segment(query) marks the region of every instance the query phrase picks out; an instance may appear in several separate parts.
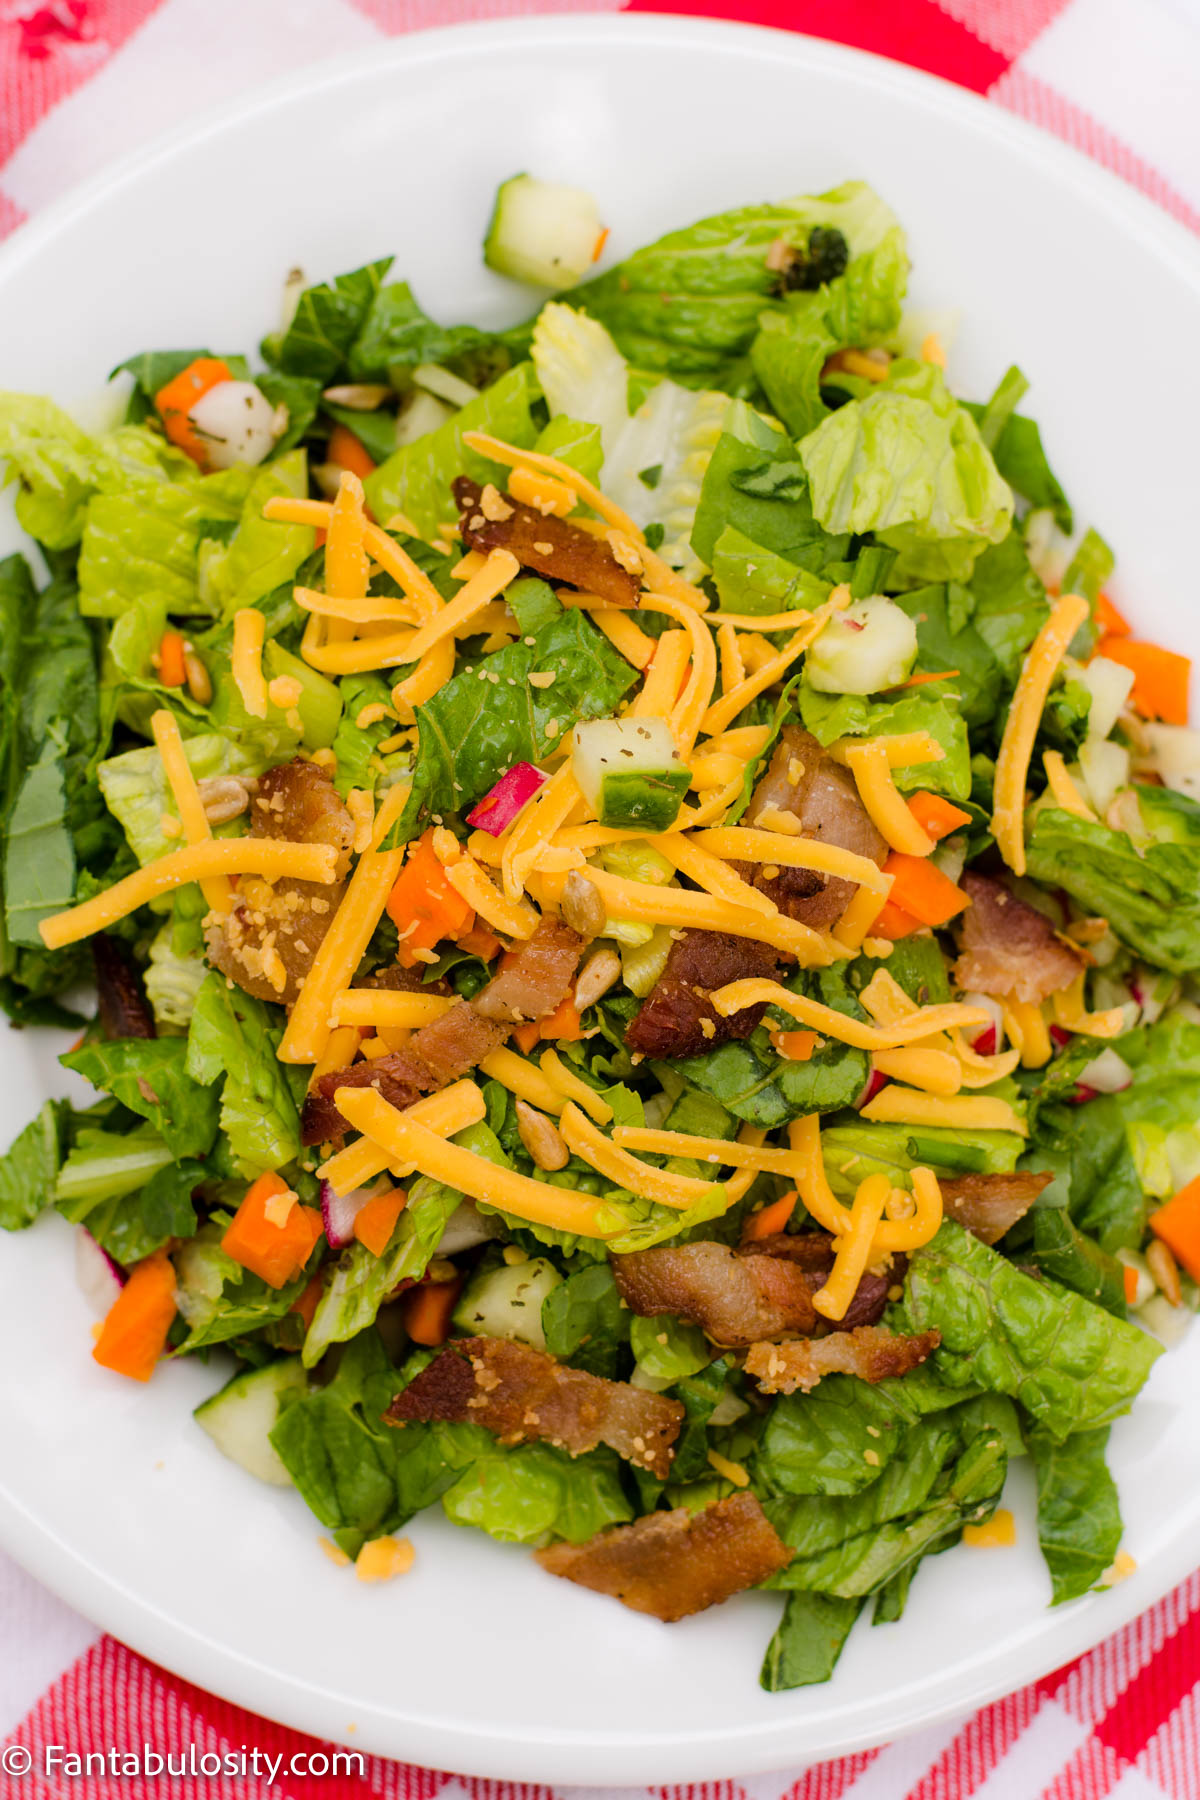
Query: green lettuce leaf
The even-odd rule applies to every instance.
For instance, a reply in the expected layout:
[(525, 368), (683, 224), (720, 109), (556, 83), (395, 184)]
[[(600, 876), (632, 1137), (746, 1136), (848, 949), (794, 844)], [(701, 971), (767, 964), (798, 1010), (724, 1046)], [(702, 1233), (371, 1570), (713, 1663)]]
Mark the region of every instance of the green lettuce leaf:
[(923, 672), (957, 671), (956, 675), (944, 683), (944, 699), (952, 703), (970, 729), (986, 724), (994, 715), (1000, 703), (1003, 678), (1000, 662), (984, 637), (963, 617), (971, 598), (964, 590), (942, 585), (928, 586), (895, 596), (895, 603), (915, 621), (918, 647), (917, 666)]
[(760, 1685), (770, 1693), (821, 1683), (829, 1680), (863, 1604), (860, 1598), (844, 1599), (814, 1592), (792, 1591), (787, 1597), (781, 1622), (769, 1644), (760, 1675)]
[(1035, 509), (1050, 509), (1060, 530), (1070, 535), (1074, 527), (1071, 506), (1047, 459), (1036, 422), (1014, 411), (1029, 384), (1015, 365), (1008, 370), (987, 404), (962, 402), (980, 426), (981, 434), (1003, 479)]
[(368, 502), (375, 517), (385, 521), (399, 510), (425, 538), (436, 537), (439, 522), (457, 516), (451, 492), (451, 482), (463, 472), (481, 482), (504, 480), (507, 473), (470, 450), (463, 443), (464, 431), (481, 431), (520, 447), (531, 447), (537, 434), (531, 409), (538, 391), (531, 363), (516, 365), (434, 431), (397, 450), (365, 483)]
[(90, 1233), (117, 1262), (128, 1268), (172, 1240), (187, 1239), (196, 1231), (197, 1217), (191, 1194), (205, 1180), (205, 1165), (192, 1159), (167, 1162), (129, 1191), (96, 1198), (86, 1194), (58, 1200), (58, 1210), (70, 1221), (85, 1222)]
[(185, 1070), (188, 1046), (183, 1038), (141, 1038), (105, 1040), (97, 1039), (63, 1055), (59, 1060), (103, 1091), (113, 1094), (125, 1107), (153, 1124), (176, 1158), (203, 1157), (211, 1150), (218, 1127), (218, 1098), (213, 1087), (198, 1084)]
[(186, 1072), (194, 1081), (207, 1086), (221, 1080), (220, 1122), (239, 1172), (249, 1178), (281, 1167), (298, 1155), (301, 1145), (298, 1095), (302, 1096), (307, 1077), (279, 1062), (277, 1052), (283, 1029), (282, 1013), (238, 989), (228, 986), (224, 977), (214, 971), (207, 978), (196, 997), (187, 1040)]
[(85, 1125), (75, 1131), (73, 1144), (58, 1173), (54, 1190), (54, 1200), (76, 1223), (88, 1217), (92, 1208), (106, 1201), (117, 1200), (143, 1187), (152, 1177), (175, 1162), (174, 1154), (155, 1131), (142, 1127), (125, 1134)]
[(228, 543), (211, 541), (202, 560), (201, 590), (206, 609), (226, 618), (240, 608), (251, 606), (280, 586), (290, 583), (314, 546), (313, 528), (265, 520), (262, 509), (270, 498), (308, 496), (307, 456), (297, 448), (252, 471), (237, 528)]
[(897, 1318), (907, 1331), (940, 1330), (943, 1342), (931, 1359), (941, 1380), (1007, 1394), (1018, 1401), (1047, 1433), (1060, 1441), (1071, 1433), (1107, 1423), (1129, 1408), (1162, 1348), (1143, 1333), (1053, 1282), (1032, 1279), (950, 1220), (945, 1222), (932, 1242), (913, 1254)]
[(827, 599), (832, 583), (757, 543), (729, 524), (722, 529), (713, 547), (712, 570), (722, 608), (732, 612), (767, 614), (792, 610), (810, 611)]
[(215, 1214), (175, 1255), (180, 1313), (189, 1331), (177, 1348), (180, 1355), (242, 1337), (282, 1319), (304, 1290), (324, 1250), (324, 1240), (320, 1240), (306, 1269), (293, 1281), (276, 1290), (221, 1249), (221, 1238), (231, 1222), (231, 1215), (222, 1211)]
[(356, 382), (382, 382), (422, 364), (457, 365), (490, 352), (496, 340), (471, 325), (442, 326), (427, 316), (415, 299), (408, 282), (391, 282), (380, 286), (374, 294), (357, 335), (347, 351), (349, 377)]
[[(420, 738), (410, 800), (400, 823), (400, 842), (417, 833), (434, 814), (458, 813), (480, 799), (514, 761), (541, 761), (580, 719), (608, 716), (636, 678), (633, 670), (579, 609), (568, 609), (544, 626), (531, 645), (521, 640), (487, 657), (479, 667), (459, 671), (418, 713)], [(527, 678), (533, 671), (554, 671), (556, 679), (550, 687), (532, 687)], [(496, 704), (497, 690), (509, 697), (503, 709)]]
[(4, 848), (4, 874), (5, 932), (10, 944), (42, 946), (38, 926), (43, 920), (70, 906), (75, 891), (76, 861), (74, 843), (67, 822), (67, 785), (63, 752), (66, 745), (66, 725), (57, 721), (47, 735), (37, 761), (27, 771), (17, 791), (6, 825)]
[(968, 798), (971, 791), (970, 753), (966, 723), (957, 704), (926, 692), (893, 702), (871, 700), (868, 696), (823, 694), (802, 679), (797, 690), (798, 709), (804, 725), (824, 746), (843, 736), (904, 734), (910, 732), (927, 731), (943, 748), (946, 756), (940, 761), (905, 766), (894, 770), (895, 784), (904, 793), (926, 788), (960, 801)]
[(66, 1150), (70, 1112), (69, 1103), (61, 1100), (47, 1100), (32, 1121), (21, 1131), (0, 1160), (0, 1227), (10, 1231), (26, 1228), (52, 1202), (56, 1180)]
[(1054, 1606), (1076, 1598), (1094, 1589), (1117, 1555), (1123, 1530), (1117, 1488), (1105, 1462), (1109, 1427), (1076, 1432), (1061, 1442), (1037, 1430), (1029, 1435), (1029, 1446), (1037, 1475), (1039, 1541), (1052, 1581)]
[(392, 262), (389, 257), (303, 290), (287, 330), (263, 341), (262, 349), (265, 359), (286, 374), (306, 377), (328, 384), (344, 369), (354, 343), (366, 322)]
[(500, 1541), (539, 1545), (555, 1537), (581, 1543), (609, 1526), (631, 1520), (634, 1511), (622, 1487), (619, 1462), (614, 1453), (601, 1449), (573, 1458), (550, 1444), (530, 1444), (507, 1449), (476, 1426), (443, 1426), (433, 1428), (444, 1453), (468, 1463), (462, 1475), (442, 1497), (443, 1510), (453, 1523), (478, 1527)]
[[(143, 865), (179, 847), (179, 840), (163, 834), (162, 816), (179, 817), (157, 746), (149, 745), (108, 759), (98, 765), (97, 779), (106, 804), (123, 829), (132, 851)], [(183, 739), (185, 755), (196, 781), (223, 776), (258, 775), (267, 767), (267, 760), (223, 733), (208, 733)], [(232, 821), (234, 833), (239, 831), (245, 820)], [(227, 829), (218, 828), (216, 835), (230, 835)]]
[(1000, 543), (986, 548), (976, 561), (969, 584), (973, 603), (971, 626), (992, 650), (1001, 667), (1005, 685), (1010, 688), (1016, 684), (1024, 654), (1048, 617), (1050, 608), (1043, 584), (1032, 569), (1021, 532), (1015, 527)]
[(937, 366), (898, 358), (885, 380), (863, 399), (850, 401), (802, 439), (798, 453), (811, 482), (813, 509), (817, 519), (829, 532), (877, 532), (882, 542), (900, 552), (892, 577), (901, 586), (932, 580), (967, 578), (980, 551), (1007, 536), (1013, 513), (1013, 495), (1000, 476), (972, 418), (949, 393)]
[(610, 1379), (615, 1378), (622, 1350), (629, 1340), (634, 1315), (622, 1304), (609, 1263), (600, 1261), (573, 1272), (547, 1294), (542, 1307), (541, 1321), (548, 1353), (586, 1371)]
[(728, 529), (743, 539), (816, 575), (847, 556), (850, 534), (831, 535), (815, 519), (807, 475), (789, 439), (747, 407), (734, 404), (705, 471), (691, 536), (692, 547), (702, 562), (713, 567), (717, 544)]

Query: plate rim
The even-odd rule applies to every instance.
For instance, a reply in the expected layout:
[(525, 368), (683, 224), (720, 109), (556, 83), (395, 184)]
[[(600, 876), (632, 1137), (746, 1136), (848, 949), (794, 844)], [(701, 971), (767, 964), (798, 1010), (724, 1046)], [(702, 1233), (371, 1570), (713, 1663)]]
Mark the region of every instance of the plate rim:
[[(27, 220), (0, 247), (0, 286), (69, 230), (75, 219), (164, 163), (249, 118), (388, 69), (402, 70), (515, 43), (529, 47), (637, 44), (638, 48), (718, 48), (760, 53), (767, 42), (780, 57), (926, 103), (945, 121), (1046, 166), (1084, 199), (1103, 202), (1117, 228), (1150, 245), (1200, 297), (1200, 240), (1150, 198), (1073, 146), (954, 82), (871, 53), (785, 29), (672, 14), (595, 13), (471, 21), (410, 32), (290, 72), (210, 108), (105, 165)], [(488, 1730), (465, 1737), (432, 1720), (408, 1724), (394, 1714), (357, 1707), (360, 1721), (352, 1738), (345, 1733), (344, 1702), (329, 1691), (257, 1663), (237, 1648), (181, 1623), (125, 1588), (119, 1574), (92, 1564), (40, 1520), (0, 1481), (0, 1546), (56, 1595), (138, 1653), (240, 1707), (349, 1749), (476, 1777), (635, 1786), (769, 1772), (813, 1755), (794, 1741), (803, 1724), (792, 1718), (706, 1736), (607, 1739), (604, 1748), (577, 1735), (555, 1741)], [(838, 1758), (968, 1713), (1042, 1677), (1114, 1634), (1194, 1570), (1196, 1553), (1184, 1531), (1153, 1565), (1102, 1598), (1094, 1595), (1050, 1615), (1038, 1642), (1013, 1645), (1004, 1663), (972, 1678), (945, 1699), (879, 1725), (827, 1723), (815, 1760)], [(397, 1730), (413, 1741), (400, 1747)]]

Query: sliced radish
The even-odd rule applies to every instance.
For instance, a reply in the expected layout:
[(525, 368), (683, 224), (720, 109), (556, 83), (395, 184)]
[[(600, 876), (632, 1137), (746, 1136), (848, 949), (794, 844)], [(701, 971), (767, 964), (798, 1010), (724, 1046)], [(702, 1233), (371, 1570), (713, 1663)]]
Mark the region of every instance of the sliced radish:
[(877, 1070), (872, 1068), (859, 1102), (859, 1110), (870, 1102), (888, 1082), (889, 1078)]
[(1049, 1027), (1049, 1033), (1054, 1044), (1059, 1048), (1063, 1048), (1070, 1042), (1072, 1033), (1063, 1027), (1052, 1023)]
[(542, 771), (528, 762), (518, 762), (508, 769), (488, 793), (467, 815), (467, 823), (498, 838), (548, 778)]
[(97, 1317), (105, 1317), (119, 1294), (126, 1280), (125, 1273), (84, 1226), (79, 1225), (75, 1235), (75, 1272), (77, 1285)]
[(239, 465), (253, 466), (262, 463), (287, 424), (286, 409), (275, 408), (255, 383), (244, 381), (222, 381), (210, 389), (194, 405), (188, 415), (191, 425), (204, 443), (208, 467), (219, 470)]
[(374, 1195), (378, 1187), (354, 1189), (344, 1195), (338, 1195), (328, 1181), (321, 1180), (321, 1211), (327, 1240), (332, 1249), (344, 1248), (353, 1239), (355, 1222), (360, 1210)]

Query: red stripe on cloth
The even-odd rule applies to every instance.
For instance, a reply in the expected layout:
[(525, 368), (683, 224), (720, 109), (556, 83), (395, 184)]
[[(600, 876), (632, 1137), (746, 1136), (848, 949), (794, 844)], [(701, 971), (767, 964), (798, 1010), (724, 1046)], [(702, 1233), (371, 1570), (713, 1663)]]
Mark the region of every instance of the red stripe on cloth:
[(0, 161), (4, 163), (45, 114), (92, 77), (157, 8), (163, 0), (10, 0), (0, 7)]
[(969, 1800), (1033, 1719), (1041, 1701), (1035, 1688), (1025, 1688), (983, 1709), (972, 1717), (904, 1800)]
[(1063, 138), (1122, 177), (1192, 229), (1200, 232), (1200, 212), (1128, 145), (1091, 116), (1048, 85), (1015, 66), (1002, 75), (988, 93), (988, 98)]
[(1162, 1722), (1196, 1685), (1200, 1671), (1200, 1612), (1193, 1612), (1164, 1644), (1157, 1654), (1135, 1677), (1094, 1727), (1097, 1737), (1131, 1762), (1135, 1759)]
[(931, 0), (842, 0), (631, 0), (626, 11), (698, 15), (789, 29), (863, 49), (938, 75), (982, 94), (1002, 75), (1010, 60), (974, 35)]
[(1047, 1677), (1038, 1684), (1040, 1691), (1052, 1697), (1082, 1723), (1090, 1724), (1107, 1712), (1137, 1673), (1151, 1661), (1168, 1637), (1174, 1634), (1191, 1613), (1200, 1608), (1200, 1573), (1195, 1574), (1151, 1608), (1073, 1663)]
[(1179, 1705), (1152, 1736), (1138, 1760), (1138, 1767), (1169, 1795), (1191, 1800), (1200, 1782), (1200, 1684)]
[(878, 1750), (870, 1750), (814, 1766), (804, 1774), (798, 1784), (781, 1796), (781, 1800), (839, 1800), (849, 1786), (878, 1757)]
[(938, 0), (941, 9), (962, 24), (980, 40), (1014, 60), (1033, 43), (1052, 21), (1071, 4), (1073, 0)]
[(1091, 1737), (1076, 1753), (1041, 1796), (1039, 1800), (1105, 1800), (1117, 1783), (1127, 1765), (1111, 1748)]
[(20, 206), (0, 189), (0, 239), (14, 231), (28, 216)]
[(502, 17), (569, 13), (614, 12), (621, 10), (621, 0), (349, 0), (351, 4), (390, 36), (415, 30), (455, 23), (486, 20)]

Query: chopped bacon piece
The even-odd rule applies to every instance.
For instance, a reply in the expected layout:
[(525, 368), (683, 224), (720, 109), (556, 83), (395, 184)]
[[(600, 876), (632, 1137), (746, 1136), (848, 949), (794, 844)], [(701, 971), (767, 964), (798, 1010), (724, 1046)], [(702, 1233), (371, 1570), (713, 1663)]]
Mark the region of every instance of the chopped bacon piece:
[(156, 1026), (153, 1014), (146, 1000), (140, 978), (117, 941), (105, 934), (98, 934), (90, 940), (97, 991), (98, 1015), (105, 1038), (152, 1038), (156, 1036)]
[(341, 1136), (348, 1127), (333, 1102), (337, 1089), (346, 1086), (374, 1086), (390, 1104), (402, 1109), (413, 1104), (424, 1093), (433, 1092), (466, 1074), (506, 1040), (507, 1027), (481, 1016), (470, 1003), (460, 1001), (436, 1020), (415, 1030), (403, 1050), (334, 1070), (322, 1076), (305, 1101), (302, 1116), (302, 1141), (306, 1144), (320, 1143)]
[(847, 1373), (871, 1383), (906, 1374), (923, 1362), (942, 1340), (937, 1329), (911, 1336), (894, 1334), (877, 1326), (865, 1326), (837, 1332), (822, 1338), (774, 1343), (756, 1343), (750, 1347), (744, 1367), (764, 1392), (789, 1394), (812, 1389), (825, 1375), (836, 1372)]
[(972, 901), (961, 921), (961, 954), (954, 968), (955, 979), (961, 989), (1038, 1004), (1050, 995), (1067, 987), (1087, 964), (1082, 953), (1058, 936), (1049, 918), (1015, 896), (1002, 881), (967, 870), (959, 883)]
[[(810, 1284), (814, 1292), (825, 1282), (834, 1265), (834, 1252), (831, 1238), (826, 1233), (815, 1232), (799, 1234), (782, 1233), (743, 1244), (737, 1254), (774, 1256), (791, 1262), (814, 1278)], [(813, 1335), (820, 1335), (831, 1329), (844, 1331), (878, 1322), (886, 1308), (889, 1288), (902, 1282), (907, 1269), (907, 1258), (898, 1254), (891, 1257), (891, 1265), (886, 1273), (864, 1272), (844, 1316), (836, 1325), (819, 1318)]]
[(324, 769), (299, 759), (267, 771), (259, 780), (250, 807), (251, 834), (298, 843), (331, 845), (341, 853), (338, 882), (328, 884), (306, 882), (285, 876), (271, 883), (257, 877), (242, 877), (232, 912), (212, 920), (205, 931), (209, 962), (256, 998), (286, 1005), (293, 1004), (343, 896), (354, 822)]
[(531, 938), (517, 944), (504, 956), (499, 971), (474, 998), (475, 1009), (488, 1019), (517, 1023), (549, 1017), (570, 994), (584, 945), (584, 938), (552, 915), (543, 915)]
[[(811, 734), (797, 726), (785, 726), (766, 772), (758, 783), (743, 822), (752, 827), (768, 808), (792, 814), (800, 821), (802, 836), (834, 845), (882, 865), (889, 848), (862, 805), (852, 773), (835, 763)], [(819, 930), (832, 924), (841, 915), (856, 889), (852, 882), (803, 870), (783, 870), (770, 879), (764, 878), (761, 866), (738, 865), (739, 869), (789, 917)]]
[(619, 1294), (633, 1312), (646, 1317), (670, 1312), (700, 1326), (716, 1344), (733, 1347), (794, 1332), (810, 1333), (819, 1322), (811, 1298), (824, 1279), (780, 1258), (757, 1254), (738, 1254), (726, 1245), (706, 1240), (684, 1245), (669, 1245), (611, 1258)]
[(986, 1244), (993, 1245), (1022, 1218), (1042, 1191), (1054, 1178), (1052, 1172), (1017, 1171), (1012, 1173), (986, 1173), (939, 1179), (944, 1213)]
[(571, 584), (575, 589), (600, 596), (609, 606), (627, 608), (636, 606), (640, 586), (639, 575), (622, 566), (609, 543), (554, 515), (544, 515), (533, 507), (504, 496), (505, 518), (489, 519), (481, 508), (482, 491), (479, 485), (463, 475), (453, 482), (453, 494), (461, 514), (461, 535), (464, 548), (484, 552), (504, 548), (517, 557), (522, 566), (549, 578)]
[(630, 1051), (654, 1057), (684, 1058), (697, 1055), (723, 1042), (747, 1037), (761, 1022), (765, 1006), (748, 1007), (724, 1019), (716, 1013), (707, 995), (732, 981), (753, 977), (773, 979), (779, 974), (779, 954), (768, 946), (725, 933), (686, 930), (672, 943), (663, 972), (625, 1032), (625, 1041)]
[(516, 1341), (483, 1337), (454, 1340), (395, 1398), (384, 1417), (389, 1425), (432, 1421), (480, 1424), (508, 1444), (539, 1438), (578, 1454), (605, 1444), (625, 1458), (664, 1480), (669, 1476), (674, 1444), (686, 1411), (680, 1402), (565, 1366), (543, 1352)]
[(535, 1552), (538, 1562), (551, 1573), (617, 1599), (632, 1609), (669, 1622), (700, 1612), (764, 1581), (787, 1566), (793, 1554), (781, 1541), (753, 1494), (741, 1491), (692, 1514), (686, 1508), (645, 1514), (632, 1523), (603, 1531), (582, 1545), (559, 1543)]

